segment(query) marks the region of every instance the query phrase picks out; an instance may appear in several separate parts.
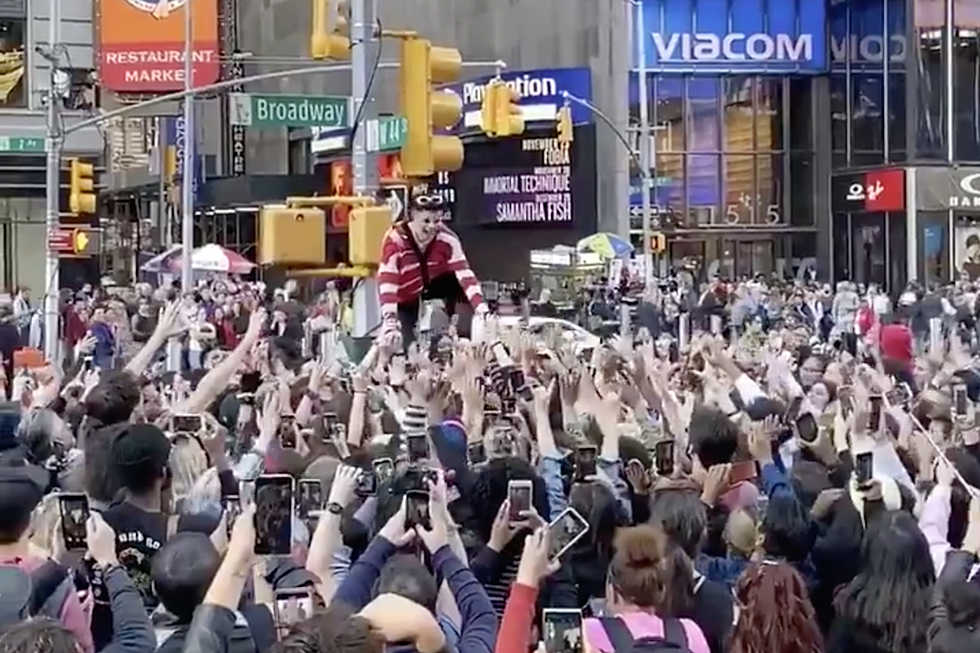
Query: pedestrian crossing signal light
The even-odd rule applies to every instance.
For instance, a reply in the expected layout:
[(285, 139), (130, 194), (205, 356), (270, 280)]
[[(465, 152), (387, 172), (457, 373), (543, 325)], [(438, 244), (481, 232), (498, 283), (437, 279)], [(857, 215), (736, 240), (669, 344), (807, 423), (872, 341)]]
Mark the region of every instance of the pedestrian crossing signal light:
[(386, 204), (378, 206), (367, 206), (354, 208), (350, 213), (348, 228), (348, 251), (350, 263), (356, 266), (375, 266), (380, 263), (382, 246), (385, 237), (392, 224), (393, 218), (393, 212), (390, 205)]
[(345, 60), (350, 58), (351, 42), (349, 36), (349, 5), (347, 0), (312, 0), (312, 14), (313, 30), (311, 38), (311, 58), (319, 60), (326, 59)]
[(558, 141), (564, 145), (570, 144), (574, 138), (573, 130), (574, 128), (571, 116), (571, 110), (569, 106), (564, 106), (558, 110), (557, 119), (557, 125)]
[(462, 65), (462, 58), (459, 50), (432, 46), (429, 41), (412, 36), (403, 39), (401, 44), (400, 79), (401, 112), (406, 121), (406, 137), (400, 153), (402, 172), (408, 178), (428, 177), (438, 171), (456, 171), (462, 167), (464, 152), (461, 139), (455, 136), (437, 135), (433, 131), (453, 128), (463, 116), (460, 98), (452, 92), (435, 90), (432, 86), (451, 83), (458, 80)]
[(295, 208), (279, 205), (267, 205), (262, 207), (259, 214), (258, 259), (259, 263), (265, 265), (323, 265), (326, 261), (326, 219), (324, 211), (318, 208)]
[(667, 240), (665, 234), (657, 232), (651, 235), (650, 242), (649, 244), (651, 253), (656, 254), (660, 254), (666, 251), (667, 247)]
[(70, 192), (69, 197), (70, 213), (75, 214), (94, 214), (96, 210), (96, 195), (94, 191), (94, 165), (75, 159), (70, 159)]

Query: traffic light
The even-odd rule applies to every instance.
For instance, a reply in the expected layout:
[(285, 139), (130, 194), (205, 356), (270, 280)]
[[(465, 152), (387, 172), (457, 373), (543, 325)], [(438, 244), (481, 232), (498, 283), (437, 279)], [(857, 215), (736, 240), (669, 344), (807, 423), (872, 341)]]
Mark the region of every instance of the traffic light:
[(496, 114), (495, 110), (496, 102), (495, 100), (498, 87), (497, 80), (492, 80), (484, 89), (481, 105), (481, 129), (488, 137), (497, 137), (496, 124)]
[(570, 144), (574, 138), (574, 128), (571, 115), (571, 109), (567, 106), (563, 106), (558, 110), (557, 117), (557, 125), (558, 141), (564, 145)]
[(348, 0), (312, 0), (313, 4), (313, 30), (311, 40), (311, 58), (316, 59), (338, 59), (345, 60), (350, 57), (351, 42), (349, 36), (349, 7)]
[(497, 136), (515, 136), (523, 133), (525, 127), (521, 108), (517, 103), (520, 99), (520, 93), (499, 79), (494, 82), (495, 89), (494, 96), (494, 126)]
[(350, 212), (348, 228), (348, 255), (351, 264), (355, 266), (376, 265), (380, 263), (382, 245), (386, 234), (392, 224), (393, 213), (392, 208), (388, 203), (378, 206), (364, 206), (355, 208)]
[(96, 195), (94, 191), (94, 165), (75, 159), (70, 159), (70, 188), (69, 205), (71, 214), (94, 214), (96, 210)]
[(433, 134), (434, 130), (451, 128), (457, 124), (463, 114), (459, 97), (451, 92), (434, 90), (433, 85), (452, 83), (458, 79), (462, 64), (461, 53), (455, 49), (432, 46), (429, 41), (409, 36), (401, 41), (400, 77), (401, 112), (406, 121), (406, 137), (400, 153), (403, 174), (409, 178), (427, 177), (438, 171), (455, 171), (462, 167), (464, 155), (462, 140), (455, 136)]
[(261, 208), (259, 216), (258, 263), (266, 265), (322, 265), (326, 260), (326, 220), (324, 211), (317, 208), (291, 208), (281, 205), (266, 205)]
[(667, 248), (667, 240), (665, 234), (657, 232), (653, 234), (652, 233), (649, 244), (651, 253), (658, 254), (665, 252)]

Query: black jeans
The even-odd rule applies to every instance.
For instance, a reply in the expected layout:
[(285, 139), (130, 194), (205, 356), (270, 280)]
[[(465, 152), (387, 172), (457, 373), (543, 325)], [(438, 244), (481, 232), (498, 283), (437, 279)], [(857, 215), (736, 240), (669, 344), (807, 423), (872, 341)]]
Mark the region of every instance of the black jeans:
[(457, 329), (461, 337), (469, 337), (472, 312), (468, 310), (469, 304), (465, 294), (454, 273), (447, 273), (429, 280), (429, 284), (425, 286), (420, 299), (416, 301), (404, 303), (398, 305), (397, 313), (401, 328), (403, 343), (405, 347), (416, 340), (416, 332), (420, 316), (421, 305), (423, 301), (440, 299), (444, 302), (446, 316), (451, 317), (457, 313), (457, 308), (461, 309)]

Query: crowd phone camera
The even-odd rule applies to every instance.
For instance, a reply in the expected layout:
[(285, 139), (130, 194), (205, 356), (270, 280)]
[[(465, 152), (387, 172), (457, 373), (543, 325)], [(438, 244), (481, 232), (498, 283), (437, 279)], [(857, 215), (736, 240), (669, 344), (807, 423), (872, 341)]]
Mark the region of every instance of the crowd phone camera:
[(511, 480), (508, 484), (508, 494), (507, 494), (509, 505), (508, 520), (512, 523), (518, 523), (527, 521), (529, 513), (532, 509), (533, 485), (530, 480)]
[(546, 653), (579, 653), (583, 650), (582, 643), (582, 629), (583, 617), (581, 609), (568, 609), (546, 608), (542, 611), (542, 639)]
[(467, 449), (468, 460), (470, 465), (479, 465), (485, 463), (487, 460), (485, 445), (482, 441), (477, 441), (469, 445)]
[(583, 480), (588, 477), (597, 475), (597, 460), (598, 450), (596, 446), (592, 445), (581, 446), (576, 449), (574, 462), (576, 475), (576, 480)]
[(867, 487), (873, 481), (873, 452), (864, 452), (866, 453), (857, 454), (855, 458), (855, 479), (859, 487)]
[(418, 526), (427, 530), (431, 529), (431, 517), (429, 507), (429, 495), (428, 491), (411, 490), (407, 492), (405, 496), (406, 506), (406, 519), (405, 528), (408, 530)]
[(817, 440), (819, 433), (819, 427), (815, 418), (810, 412), (805, 412), (798, 415), (795, 424), (797, 434), (801, 441), (811, 443)]
[(589, 531), (589, 524), (574, 508), (568, 507), (548, 525), (549, 541), (549, 558), (553, 560), (559, 558)]
[(413, 464), (423, 462), (429, 458), (429, 448), (427, 435), (423, 433), (421, 434), (414, 434), (406, 436), (406, 444), (408, 459), (408, 463)]
[(71, 551), (82, 551), (88, 549), (87, 534), (87, 522), (90, 514), (87, 495), (78, 493), (65, 493), (58, 496), (62, 535), (66, 550)]
[(966, 386), (964, 385), (956, 385), (953, 389), (954, 407), (955, 413), (957, 417), (966, 417), (968, 413), (969, 402), (969, 398)]
[(254, 550), (257, 555), (287, 555), (291, 552), (292, 542), (292, 527), (294, 492), (294, 479), (287, 475), (264, 475), (256, 478), (254, 493), (256, 538)]
[(297, 437), (295, 417), (292, 415), (282, 415), (278, 427), (278, 437), (281, 447), (285, 449), (294, 449), (297, 445)]
[(297, 485), (296, 511), (299, 518), (303, 520), (309, 520), (312, 518), (318, 517), (323, 508), (324, 504), (323, 489), (320, 480), (316, 479), (301, 479)]
[(895, 385), (886, 395), (888, 403), (892, 406), (905, 406), (913, 399), (913, 394), (908, 383), (900, 382)]
[(229, 495), (222, 499), (224, 517), (226, 530), (228, 536), (230, 538), (235, 522), (241, 514), (242, 510), (242, 505), (240, 495)]
[(394, 476), (394, 463), (392, 459), (386, 457), (377, 459), (372, 464), (372, 469), (375, 477), (378, 483), (389, 483)]
[(880, 396), (872, 396), (870, 399), (870, 411), (868, 429), (873, 433), (878, 431), (881, 426), (882, 408), (883, 398)]
[(197, 433), (201, 431), (203, 427), (203, 417), (199, 414), (176, 414), (172, 416), (171, 424), (171, 428), (174, 433)]
[(356, 494), (363, 497), (376, 496), (378, 488), (378, 481), (377, 477), (373, 470), (361, 470), (357, 481)]
[(675, 442), (671, 439), (658, 441), (654, 447), (654, 458), (655, 468), (658, 475), (668, 477), (674, 473), (675, 469)]

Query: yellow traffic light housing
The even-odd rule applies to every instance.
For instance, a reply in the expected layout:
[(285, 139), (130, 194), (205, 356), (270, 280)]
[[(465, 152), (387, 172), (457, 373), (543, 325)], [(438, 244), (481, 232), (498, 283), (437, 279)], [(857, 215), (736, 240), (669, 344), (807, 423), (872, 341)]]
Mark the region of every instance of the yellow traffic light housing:
[(377, 206), (367, 206), (355, 208), (350, 212), (348, 228), (348, 253), (351, 264), (357, 266), (375, 266), (380, 263), (382, 245), (385, 237), (392, 224), (392, 209), (388, 204)]
[(349, 7), (348, 0), (312, 0), (312, 14), (313, 30), (311, 38), (311, 58), (320, 60), (325, 59), (345, 60), (350, 57), (351, 42), (349, 36)]
[(326, 260), (326, 218), (323, 210), (316, 208), (293, 208), (281, 205), (266, 205), (260, 210), (259, 219), (258, 260), (260, 264), (273, 265), (323, 265)]
[(400, 158), (403, 174), (410, 178), (428, 177), (438, 171), (455, 171), (462, 167), (464, 155), (462, 140), (455, 136), (435, 135), (434, 130), (451, 128), (457, 124), (463, 114), (459, 97), (450, 92), (434, 90), (433, 85), (452, 83), (459, 78), (463, 59), (458, 49), (433, 47), (429, 41), (410, 36), (403, 39), (401, 44), (400, 77), (401, 111), (407, 125), (405, 142), (401, 149)]
[(497, 136), (514, 136), (522, 134), (525, 128), (522, 110), (518, 103), (520, 99), (519, 93), (501, 80), (497, 79), (494, 84), (496, 88), (493, 99), (494, 103), (494, 129)]
[(497, 137), (496, 120), (496, 96), (499, 89), (496, 78), (486, 85), (483, 95), (481, 105), (481, 130), (489, 137)]
[(76, 159), (70, 159), (70, 184), (69, 205), (71, 214), (94, 214), (96, 210), (96, 195), (94, 191), (94, 166)]
[(652, 254), (660, 254), (666, 251), (667, 247), (667, 240), (665, 234), (658, 232), (651, 235), (649, 246)]
[(557, 119), (557, 125), (558, 141), (564, 145), (570, 144), (574, 138), (574, 128), (571, 115), (571, 109), (567, 106), (563, 106), (558, 110)]

